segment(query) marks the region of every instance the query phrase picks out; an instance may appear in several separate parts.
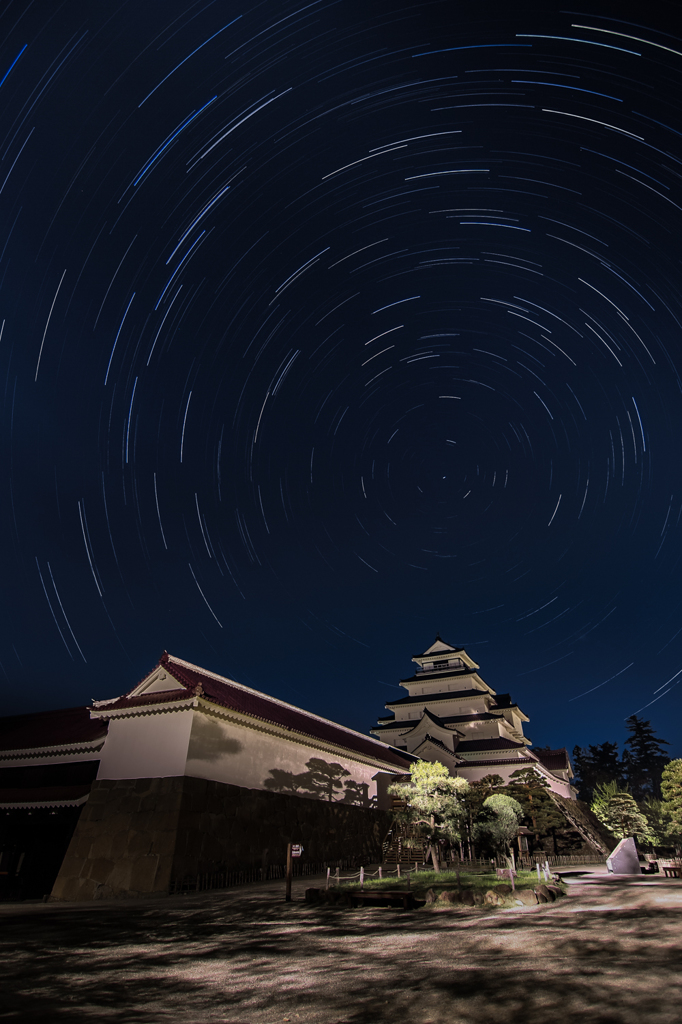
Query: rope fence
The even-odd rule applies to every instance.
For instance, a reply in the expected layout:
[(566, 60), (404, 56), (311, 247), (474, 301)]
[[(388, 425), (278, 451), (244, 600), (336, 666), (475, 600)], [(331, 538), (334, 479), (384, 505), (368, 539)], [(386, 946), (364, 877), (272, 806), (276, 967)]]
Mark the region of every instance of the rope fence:
[[(169, 895), (229, 888), (241, 885), (282, 879), (286, 878), (286, 865), (272, 864), (265, 867), (250, 867), (186, 875), (171, 882)], [(420, 872), (433, 870), (425, 863), (414, 863), (405, 868), (398, 863), (394, 869), (382, 864), (372, 873), (361, 866), (359, 870), (343, 876), (340, 872), (356, 867), (357, 860), (341, 860), (333, 867), (327, 862), (320, 863), (300, 861), (294, 861), (292, 868), (293, 877), (304, 877), (326, 873), (326, 889), (332, 884), (337, 887), (341, 882), (359, 880), (362, 888), (366, 879), (377, 878), (382, 879), (394, 876), (398, 879), (406, 878), (409, 888), (412, 875)], [(539, 863), (544, 873), (551, 867), (605, 863), (606, 857), (596, 853), (592, 856), (580, 855), (528, 857), (516, 858), (516, 867), (533, 871)], [(443, 864), (440, 870), (464, 872), (483, 868), (493, 873), (508, 870), (509, 861), (504, 857), (457, 860)]]

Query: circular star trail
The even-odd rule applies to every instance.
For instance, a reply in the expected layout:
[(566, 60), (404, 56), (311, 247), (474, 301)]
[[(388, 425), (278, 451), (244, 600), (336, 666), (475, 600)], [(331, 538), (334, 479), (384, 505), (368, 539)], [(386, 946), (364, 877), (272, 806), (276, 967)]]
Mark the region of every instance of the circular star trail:
[(682, 664), (682, 605), (677, 584), (682, 546), (682, 299), (682, 48), (671, 5), (598, 6), (570, 13), (542, 3), (485, 9), (442, 3), (263, 2), (257, 7), (180, 2), (95, 8), (72, 0), (59, 7), (42, 1), (3, 12), (0, 57), (0, 380), (3, 398), (1, 515), (4, 565), (0, 654), (6, 710), (80, 702), (128, 690), (164, 649), (366, 731), (414, 654), (436, 634), (469, 650), (497, 691), (509, 691), (531, 715), (534, 740), (559, 745), (621, 737), (625, 716), (640, 711), (674, 742)]

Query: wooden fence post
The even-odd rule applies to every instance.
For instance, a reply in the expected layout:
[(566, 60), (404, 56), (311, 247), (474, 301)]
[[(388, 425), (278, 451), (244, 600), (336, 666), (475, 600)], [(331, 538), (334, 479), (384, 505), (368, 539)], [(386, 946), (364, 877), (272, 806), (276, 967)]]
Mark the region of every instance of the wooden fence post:
[(292, 870), (291, 843), (287, 843), (286, 875), (285, 892), (285, 902), (291, 902)]

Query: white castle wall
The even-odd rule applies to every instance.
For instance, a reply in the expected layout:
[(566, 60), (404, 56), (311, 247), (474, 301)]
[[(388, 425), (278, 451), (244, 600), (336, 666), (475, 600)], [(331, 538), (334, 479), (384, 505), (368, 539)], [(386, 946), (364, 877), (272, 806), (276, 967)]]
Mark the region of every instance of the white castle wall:
[(184, 774), (243, 787), (368, 806), (377, 803), (377, 778), (386, 774), (373, 767), (340, 755), (332, 754), (293, 740), (229, 722), (195, 711)]
[(182, 711), (138, 715), (133, 717), (112, 717), (102, 752), (97, 779), (120, 779), (159, 778), (181, 776), (185, 773), (186, 758), (192, 723), (192, 712), (190, 708)]
[(299, 741), (224, 720), (191, 708), (179, 710), (111, 719), (97, 778), (103, 780), (177, 777), (185, 775), (238, 786), (366, 807), (386, 805), (385, 788), (392, 774), (348, 757), (323, 751)]

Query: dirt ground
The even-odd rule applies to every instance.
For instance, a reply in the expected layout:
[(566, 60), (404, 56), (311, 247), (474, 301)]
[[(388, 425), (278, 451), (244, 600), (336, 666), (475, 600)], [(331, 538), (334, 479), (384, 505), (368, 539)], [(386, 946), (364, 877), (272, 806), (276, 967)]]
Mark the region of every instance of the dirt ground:
[(283, 882), (157, 900), (112, 903), (0, 905), (0, 1022), (172, 1022), (176, 1024), (364, 1024), (533, 1024), (681, 1024), (682, 1009), (682, 880), (643, 876), (629, 880), (601, 874), (575, 880), (557, 904), (512, 910), (449, 909), (435, 912), (372, 908), (352, 910), (305, 905), (302, 893), (311, 880), (295, 882), (292, 904), (283, 903)]

